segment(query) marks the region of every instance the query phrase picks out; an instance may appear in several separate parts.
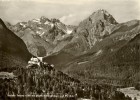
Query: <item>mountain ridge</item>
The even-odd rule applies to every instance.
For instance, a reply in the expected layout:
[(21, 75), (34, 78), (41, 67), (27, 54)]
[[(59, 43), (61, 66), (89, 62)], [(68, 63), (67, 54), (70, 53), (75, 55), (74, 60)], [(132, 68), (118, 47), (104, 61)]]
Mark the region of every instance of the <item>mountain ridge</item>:
[(8, 29), (2, 20), (1, 18), (0, 20), (0, 60), (1, 58), (0, 63), (0, 70), (12, 71), (14, 68), (14, 70), (19, 67), (22, 67), (27, 64), (28, 60), (30, 59), (31, 55), (28, 51), (26, 47), (26, 46), (23, 41), (10, 30)]

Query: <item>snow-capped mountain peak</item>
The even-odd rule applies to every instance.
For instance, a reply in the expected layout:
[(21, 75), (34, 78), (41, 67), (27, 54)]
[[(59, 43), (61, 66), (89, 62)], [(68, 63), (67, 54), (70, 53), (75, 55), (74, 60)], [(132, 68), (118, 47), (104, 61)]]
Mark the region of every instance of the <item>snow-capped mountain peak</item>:
[(40, 24), (40, 19), (34, 19), (31, 21), (35, 22), (39, 22)]

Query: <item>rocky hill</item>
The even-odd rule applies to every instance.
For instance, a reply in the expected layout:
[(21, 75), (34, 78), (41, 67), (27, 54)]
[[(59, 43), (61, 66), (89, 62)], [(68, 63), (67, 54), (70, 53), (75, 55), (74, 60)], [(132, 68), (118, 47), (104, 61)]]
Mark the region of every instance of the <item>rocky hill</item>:
[(28, 51), (26, 47), (26, 46), (23, 41), (10, 30), (8, 29), (2, 20), (1, 18), (0, 20), (0, 71), (9, 71), (14, 69), (18, 67), (22, 67), (26, 65), (28, 60), (30, 59), (31, 55)]

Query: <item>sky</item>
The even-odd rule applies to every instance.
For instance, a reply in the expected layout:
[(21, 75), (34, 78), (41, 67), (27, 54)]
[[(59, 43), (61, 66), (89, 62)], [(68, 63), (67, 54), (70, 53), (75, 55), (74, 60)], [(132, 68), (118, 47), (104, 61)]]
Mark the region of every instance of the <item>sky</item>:
[(140, 21), (140, 0), (0, 0), (0, 18), (1, 18), (5, 21), (7, 21), (11, 23), (11, 24), (15, 24), (18, 22), (27, 21), (32, 19), (39, 18), (42, 16), (44, 16), (51, 19), (52, 18), (57, 18), (61, 20), (64, 23), (68, 25), (78, 25), (80, 21), (84, 20), (86, 18), (94, 12), (100, 9), (104, 9), (106, 10), (120, 23), (128, 21), (135, 19), (139, 19)]

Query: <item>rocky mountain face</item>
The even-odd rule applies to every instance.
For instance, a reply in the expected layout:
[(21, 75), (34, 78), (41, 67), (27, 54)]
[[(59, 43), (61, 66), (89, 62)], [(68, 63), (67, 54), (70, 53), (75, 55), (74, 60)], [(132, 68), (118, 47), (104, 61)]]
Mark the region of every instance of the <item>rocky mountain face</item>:
[[(103, 10), (97, 10), (99, 11), (95, 12), (90, 16), (86, 19), (82, 21), (76, 29), (74, 34), (78, 36), (78, 38), (81, 36), (85, 44), (87, 49), (82, 51), (79, 51), (80, 48), (83, 47), (83, 43), (80, 43), (79, 47), (73, 46), (75, 45), (70, 46), (68, 45), (63, 48), (63, 52), (67, 53), (66, 55), (62, 55), (62, 51), (54, 55), (49, 56), (45, 58), (44, 59), (49, 62), (54, 63), (57, 67), (57, 68), (70, 75), (83, 81), (94, 83), (106, 84), (131, 86), (132, 85), (136, 82), (140, 81), (139, 72), (140, 67), (139, 66), (139, 60), (140, 55), (139, 46), (140, 22), (139, 20), (134, 20), (123, 23), (118, 23), (107, 11)], [(67, 59), (59, 59), (59, 62), (57, 62), (59, 57), (64, 57)], [(69, 55), (73, 53), (73, 57)], [(70, 49), (66, 49), (66, 47), (68, 48)]]
[(111, 30), (113, 27), (114, 26), (117, 24), (116, 20), (114, 19), (112, 15), (111, 15), (105, 10), (101, 10), (103, 9), (99, 10), (90, 15), (87, 19), (83, 20), (79, 25), (77, 29), (77, 33), (81, 34), (86, 38), (88, 43), (89, 43), (90, 47), (90, 48), (94, 46), (95, 43), (101, 41), (106, 37), (111, 34)]
[(18, 67), (22, 67), (26, 65), (28, 60), (30, 59), (31, 55), (28, 51), (26, 47), (26, 46), (23, 41), (10, 30), (9, 30), (1, 19), (0, 20), (0, 71), (10, 71)]
[[(15, 25), (9, 25), (7, 22), (7, 24), (12, 31), (24, 41), (28, 49), (33, 55), (38, 56), (45, 56), (51, 54), (60, 50), (70, 41), (66, 39), (70, 37), (70, 35), (75, 27), (75, 26), (66, 25), (62, 23), (57, 19), (49, 19), (43, 16), (41, 18), (37, 19), (30, 20), (27, 22), (20, 22)], [(60, 42), (63, 41), (64, 41), (64, 43)]]

